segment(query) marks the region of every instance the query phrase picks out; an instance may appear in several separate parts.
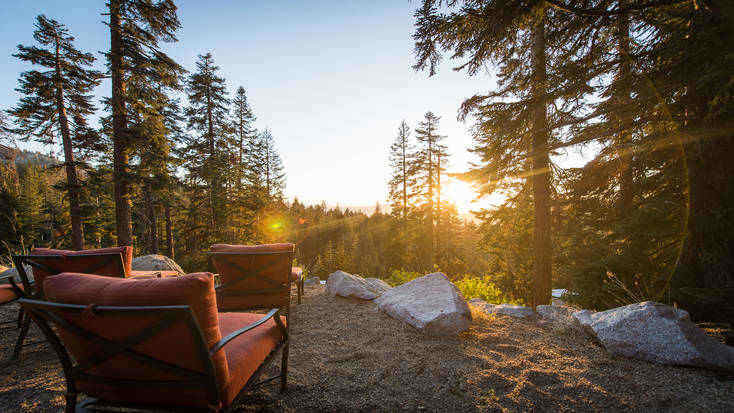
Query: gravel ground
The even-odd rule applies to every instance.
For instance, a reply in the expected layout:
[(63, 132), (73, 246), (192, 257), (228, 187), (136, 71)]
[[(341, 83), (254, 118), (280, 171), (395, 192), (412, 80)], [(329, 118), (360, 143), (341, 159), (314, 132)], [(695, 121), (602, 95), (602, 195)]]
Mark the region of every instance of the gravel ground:
[[(734, 411), (734, 380), (700, 369), (669, 367), (609, 356), (583, 334), (502, 316), (486, 317), (477, 314), (470, 330), (455, 338), (426, 337), (412, 328), (379, 312), (371, 302), (329, 297), (322, 286), (307, 287), (304, 304), (294, 306), (288, 391), (280, 395), (276, 385), (269, 385), (244, 396), (238, 405), (239, 411), (352, 411), (356, 410), (383, 411), (408, 410), (445, 411), (594, 411), (604, 410), (661, 411)], [(49, 346), (45, 344), (24, 348), (21, 363), (7, 363), (17, 331), (5, 330), (0, 333), (0, 411), (58, 411), (63, 408), (64, 379), (58, 361)], [(0, 319), (7, 320), (16, 308), (0, 308)], [(34, 326), (31, 336), (37, 338), (41, 335)]]

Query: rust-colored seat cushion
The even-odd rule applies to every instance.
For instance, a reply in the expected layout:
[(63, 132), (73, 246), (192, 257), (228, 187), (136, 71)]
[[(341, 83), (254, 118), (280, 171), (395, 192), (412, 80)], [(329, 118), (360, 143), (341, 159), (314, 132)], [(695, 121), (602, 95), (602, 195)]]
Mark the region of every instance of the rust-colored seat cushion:
[[(10, 284), (2, 284), (0, 287), (0, 305), (14, 300), (18, 297), (15, 291)], [(21, 285), (18, 286), (22, 289)]]
[(295, 249), (295, 245), (291, 243), (276, 243), (275, 244), (245, 245), (215, 244), (211, 246), (211, 251), (218, 252), (236, 252), (251, 253), (274, 252), (293, 252)]
[[(230, 405), (252, 375), (268, 356), (284, 338), (282, 332), (272, 318), (265, 323), (248, 332), (244, 333), (225, 345), (223, 349), (226, 354), (228, 368), (230, 375), (229, 381), (226, 385), (225, 396), (225, 405)], [(225, 336), (260, 319), (265, 315), (261, 314), (236, 312), (234, 313), (219, 313), (219, 324), (222, 335)], [(287, 325), (285, 317), (280, 316), (284, 325)]]
[(132, 278), (136, 279), (145, 278), (162, 278), (175, 277), (179, 276), (178, 271), (164, 270), (151, 270), (147, 271), (133, 270), (129, 272), (127, 279), (128, 278)]
[[(62, 273), (47, 278), (43, 284), (48, 301), (72, 304), (108, 306), (147, 306), (188, 305), (201, 329), (207, 348), (211, 348), (222, 336), (219, 330), (213, 276), (209, 273), (199, 273), (176, 277), (138, 280), (71, 273)], [(113, 401), (135, 403), (206, 407), (208, 400), (206, 389), (201, 386), (186, 384), (163, 387), (153, 385), (132, 387), (102, 384), (93, 380), (87, 381), (79, 380), (76, 385), (80, 391), (91, 396)], [(134, 350), (163, 361), (196, 371), (204, 372), (206, 366), (200, 355), (200, 351), (197, 344), (200, 339), (192, 335), (192, 330), (182, 319), (157, 335), (135, 346)], [(66, 319), (110, 340), (120, 340), (135, 335), (161, 320), (153, 312), (138, 316), (125, 315), (113, 316), (98, 316), (90, 311)], [(119, 355), (93, 368), (90, 374), (121, 379), (146, 380), (181, 380), (181, 376), (138, 361), (126, 355)], [(66, 348), (79, 361), (100, 353), (99, 345), (62, 328), (60, 334)], [(220, 351), (212, 357), (221, 397), (225, 395), (224, 390), (229, 378), (225, 353)]]
[(257, 308), (286, 308), (290, 301), (290, 290), (289, 286), (292, 269), (292, 256), (295, 249), (294, 244), (267, 244), (252, 246), (216, 244), (211, 247), (211, 252), (225, 252), (233, 254), (216, 254), (212, 255), (212, 261), (221, 278), (222, 286), (217, 289), (217, 303), (220, 311), (238, 311)]

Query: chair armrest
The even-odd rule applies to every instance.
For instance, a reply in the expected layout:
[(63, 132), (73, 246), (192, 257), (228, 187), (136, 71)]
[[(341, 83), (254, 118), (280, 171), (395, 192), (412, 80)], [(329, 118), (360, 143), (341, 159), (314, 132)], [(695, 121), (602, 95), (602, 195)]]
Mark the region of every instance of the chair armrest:
[(24, 290), (19, 287), (16, 283), (15, 279), (12, 277), (8, 277), (8, 279), (12, 288), (19, 298), (24, 298), (27, 296)]
[[(231, 333), (225, 337), (215, 344), (209, 352), (211, 356), (215, 354), (220, 350), (228, 343), (240, 335), (253, 329), (263, 324), (272, 318), (278, 316), (280, 309), (276, 308), (271, 310), (263, 317), (259, 320), (246, 326)], [(278, 318), (277, 321), (281, 321)]]

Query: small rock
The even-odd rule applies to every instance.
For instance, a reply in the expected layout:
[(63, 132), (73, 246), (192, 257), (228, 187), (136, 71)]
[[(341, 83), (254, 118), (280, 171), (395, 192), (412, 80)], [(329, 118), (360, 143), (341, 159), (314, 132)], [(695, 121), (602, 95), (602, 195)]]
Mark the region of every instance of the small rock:
[(368, 300), (373, 300), (382, 294), (386, 289), (378, 283), (373, 281), (369, 281), (359, 276), (350, 274), (339, 270), (329, 275), (327, 282), (327, 292), (332, 296), (337, 296), (357, 298)]
[(313, 276), (315, 277), (309, 277), (304, 280), (304, 286), (310, 286), (319, 285), (320, 283), (320, 279), (321, 278)]
[[(5, 277), (11, 277), (15, 279), (19, 283), (21, 282), (19, 272), (14, 268), (7, 268), (0, 273), (0, 277), (4, 277), (0, 284), (8, 284), (9, 282)], [(29, 281), (34, 281), (32, 267), (25, 265), (23, 265), (29, 278)]]
[(461, 293), (448, 279), (443, 273), (432, 273), (388, 290), (375, 300), (379, 310), (396, 319), (406, 322), (419, 330), (431, 335), (455, 335), (467, 329), (471, 321), (471, 315), (468, 306)]
[(537, 314), (542, 318), (549, 321), (570, 326), (577, 325), (572, 315), (577, 311), (570, 307), (551, 305), (537, 305), (536, 310)]
[(658, 303), (647, 301), (596, 313), (585, 310), (573, 313), (574, 319), (596, 338), (605, 348), (611, 354), (640, 359), (661, 364), (697, 366), (734, 371), (734, 348), (723, 344), (712, 338), (690, 321), (689, 315), (686, 311)]
[(472, 300), (471, 304), (476, 306), (480, 310), (488, 314), (500, 314), (520, 318), (528, 318), (534, 316), (534, 312), (531, 308), (527, 307), (508, 304), (503, 304), (495, 305), (487, 303), (482, 300)]
[(132, 270), (137, 271), (177, 271), (181, 276), (185, 274), (184, 270), (172, 259), (164, 255), (152, 254), (133, 258), (132, 263)]

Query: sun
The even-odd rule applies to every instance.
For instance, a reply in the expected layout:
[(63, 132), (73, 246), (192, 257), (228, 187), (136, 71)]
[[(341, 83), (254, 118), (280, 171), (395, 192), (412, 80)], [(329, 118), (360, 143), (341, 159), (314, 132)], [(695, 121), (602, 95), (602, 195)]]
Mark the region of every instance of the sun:
[(456, 206), (457, 210), (460, 214), (468, 214), (472, 211), (476, 211), (480, 209), (486, 209), (498, 206), (504, 202), (506, 198), (504, 194), (497, 192), (478, 200), (476, 199), (478, 194), (477, 189), (470, 184), (453, 178), (448, 178), (446, 183), (442, 183), (442, 198), (446, 200), (450, 203)]
[(475, 189), (468, 183), (458, 180), (449, 178), (443, 186), (442, 191), (445, 195), (445, 197), (450, 203), (455, 205), (459, 213), (465, 214), (481, 207), (479, 203), (475, 201), (477, 194)]

